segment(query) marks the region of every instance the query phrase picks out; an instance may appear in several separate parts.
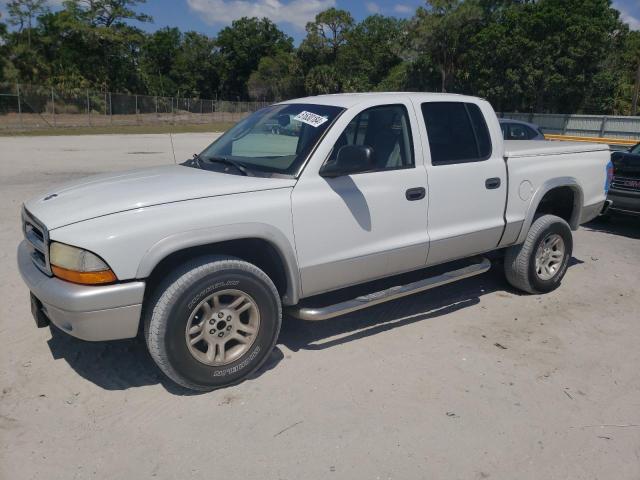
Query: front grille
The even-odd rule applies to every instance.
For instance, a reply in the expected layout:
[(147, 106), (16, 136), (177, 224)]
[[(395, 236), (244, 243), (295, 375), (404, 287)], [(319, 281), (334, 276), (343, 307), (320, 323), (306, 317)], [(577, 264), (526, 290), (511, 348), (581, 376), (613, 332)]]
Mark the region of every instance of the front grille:
[(640, 177), (635, 177), (618, 175), (614, 175), (611, 186), (611, 188), (617, 190), (621, 191), (640, 192)]
[(49, 260), (49, 241), (48, 232), (45, 226), (32, 215), (23, 207), (22, 214), (22, 220), (23, 234), (31, 249), (31, 258), (36, 267), (46, 274), (52, 276)]

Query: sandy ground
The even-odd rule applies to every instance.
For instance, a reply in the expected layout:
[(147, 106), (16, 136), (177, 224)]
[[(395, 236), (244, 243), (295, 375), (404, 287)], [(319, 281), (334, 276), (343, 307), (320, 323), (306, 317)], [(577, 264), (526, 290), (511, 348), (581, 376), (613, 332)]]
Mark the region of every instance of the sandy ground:
[[(250, 380), (238, 386), (206, 394), (190, 395), (170, 384), (154, 366), (143, 345), (134, 340), (95, 344), (82, 342), (55, 331), (36, 329), (29, 311), (28, 295), (15, 266), (15, 249), (20, 239), (19, 210), (21, 202), (55, 183), (97, 172), (173, 162), (167, 135), (0, 139), (0, 340), (0, 479), (146, 478), (311, 479), (636, 479), (640, 478), (640, 225), (636, 219), (593, 223), (576, 232), (574, 260), (560, 289), (546, 296), (520, 296), (507, 286), (498, 267), (482, 276), (335, 320), (313, 324), (286, 318), (281, 337), (267, 365)], [(191, 134), (173, 137), (179, 160), (207, 145), (212, 135)]]

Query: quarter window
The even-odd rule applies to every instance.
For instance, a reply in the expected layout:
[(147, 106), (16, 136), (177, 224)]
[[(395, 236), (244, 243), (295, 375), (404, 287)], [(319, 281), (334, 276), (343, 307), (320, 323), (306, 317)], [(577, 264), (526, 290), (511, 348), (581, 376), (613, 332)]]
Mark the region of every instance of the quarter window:
[(431, 154), (432, 165), (442, 165), (486, 160), (491, 154), (491, 141), (488, 129), (482, 113), (476, 104), (460, 102), (428, 102), (421, 105), (427, 132)]
[(403, 168), (409, 168), (414, 166), (414, 158), (411, 132), (407, 110), (403, 105), (386, 105), (368, 109), (358, 114), (347, 126), (334, 146), (327, 163), (335, 161), (338, 151), (345, 145), (368, 146), (372, 148), (373, 152), (374, 167), (371, 171), (389, 170)]

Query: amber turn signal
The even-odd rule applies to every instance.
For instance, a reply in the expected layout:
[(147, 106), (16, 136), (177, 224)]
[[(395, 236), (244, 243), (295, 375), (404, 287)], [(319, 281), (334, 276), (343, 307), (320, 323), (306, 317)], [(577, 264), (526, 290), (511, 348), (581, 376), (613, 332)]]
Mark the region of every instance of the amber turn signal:
[(77, 284), (88, 285), (98, 285), (112, 283), (118, 280), (117, 278), (111, 270), (107, 270), (88, 272), (81, 272), (67, 269), (53, 265), (52, 264), (51, 269), (53, 273), (57, 278)]

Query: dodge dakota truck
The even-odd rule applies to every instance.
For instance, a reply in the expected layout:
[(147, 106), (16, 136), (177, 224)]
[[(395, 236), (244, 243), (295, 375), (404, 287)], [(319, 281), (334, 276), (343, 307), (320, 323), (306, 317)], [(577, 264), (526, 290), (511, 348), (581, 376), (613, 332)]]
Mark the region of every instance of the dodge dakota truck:
[(22, 216), (24, 239), (18, 247), (19, 270), (31, 293), (31, 308), (38, 327), (53, 324), (74, 337), (95, 341), (143, 337), (155, 362), (169, 378), (188, 389), (208, 390), (238, 383), (261, 366), (277, 342), (283, 312), (307, 321), (328, 319), (485, 272), (491, 263), (483, 254), (494, 251), (503, 256), (507, 281), (522, 292), (545, 293), (559, 287), (572, 254), (572, 230), (601, 213), (612, 173), (607, 146), (578, 143), (503, 140), (499, 121), (489, 103), (478, 98), (448, 94), (404, 93), (321, 95), (278, 103), (246, 117), (199, 154), (181, 164), (96, 176), (54, 189), (23, 204)]

